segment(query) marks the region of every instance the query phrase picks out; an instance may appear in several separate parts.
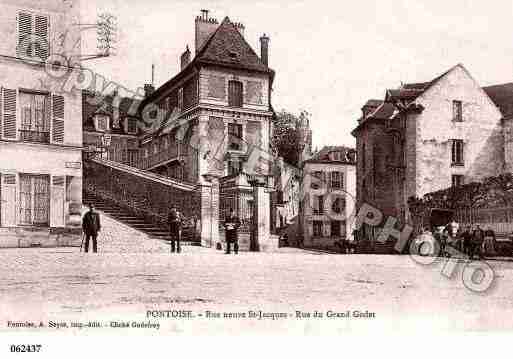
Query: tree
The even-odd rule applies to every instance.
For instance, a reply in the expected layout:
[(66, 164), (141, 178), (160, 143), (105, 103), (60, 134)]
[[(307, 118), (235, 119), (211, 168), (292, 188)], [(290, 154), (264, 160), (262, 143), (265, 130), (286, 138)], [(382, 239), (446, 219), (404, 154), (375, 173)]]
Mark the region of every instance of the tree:
[(283, 157), (286, 162), (295, 166), (298, 166), (299, 154), (301, 150), (300, 145), (300, 134), (298, 130), (298, 125), (300, 120), (309, 115), (306, 111), (301, 111), (299, 117), (285, 110), (282, 110), (276, 114), (273, 123), (273, 130), (271, 142), (271, 146), (279, 156)]

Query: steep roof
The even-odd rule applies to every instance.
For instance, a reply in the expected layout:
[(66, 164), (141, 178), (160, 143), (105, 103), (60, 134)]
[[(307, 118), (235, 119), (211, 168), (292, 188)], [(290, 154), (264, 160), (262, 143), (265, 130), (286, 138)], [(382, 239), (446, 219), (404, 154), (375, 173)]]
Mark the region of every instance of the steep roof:
[[(305, 161), (305, 163), (335, 163), (355, 165), (356, 163), (356, 151), (352, 148), (344, 146), (324, 146), (322, 149), (315, 153), (312, 157)], [(329, 158), (329, 154), (333, 152), (341, 152), (341, 161), (335, 161)]]
[(500, 110), (502, 114), (504, 119), (513, 119), (513, 83), (507, 83), (503, 84), (495, 85), (491, 86), (483, 87), (483, 89), (491, 99), (494, 103)]
[(227, 16), (201, 48), (197, 54), (194, 60), (202, 62), (233, 67), (238, 67), (246, 69), (265, 72), (269, 72), (269, 68), (264, 64)]
[(271, 76), (271, 82), (274, 78), (274, 71), (264, 64), (228, 17), (226, 17), (223, 21), (204, 43), (190, 63), (176, 75), (161, 86), (148, 97), (143, 100), (144, 104), (159, 96), (164, 90), (170, 87), (185, 75), (190, 73), (191, 69), (198, 65), (214, 65), (260, 72), (267, 73)]

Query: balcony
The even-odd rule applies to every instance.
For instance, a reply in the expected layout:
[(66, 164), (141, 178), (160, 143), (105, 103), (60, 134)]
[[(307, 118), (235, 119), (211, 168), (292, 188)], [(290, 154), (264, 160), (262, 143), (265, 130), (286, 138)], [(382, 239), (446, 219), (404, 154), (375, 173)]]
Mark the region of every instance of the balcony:
[(44, 143), (50, 143), (50, 132), (48, 131), (26, 130), (19, 130), (20, 134), (20, 140), (25, 142)]
[(152, 153), (145, 157), (141, 157), (139, 160), (139, 164), (137, 167), (145, 170), (149, 170), (169, 162), (176, 161), (183, 159), (188, 155), (189, 146), (178, 142), (170, 143), (167, 147), (162, 148), (156, 153)]

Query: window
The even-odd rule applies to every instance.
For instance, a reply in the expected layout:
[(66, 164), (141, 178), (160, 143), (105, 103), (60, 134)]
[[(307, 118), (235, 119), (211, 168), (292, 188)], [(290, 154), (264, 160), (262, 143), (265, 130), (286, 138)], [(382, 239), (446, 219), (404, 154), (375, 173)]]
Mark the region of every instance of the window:
[(183, 108), (183, 88), (179, 88), (178, 93), (178, 109), (181, 111)]
[(18, 33), (17, 56), (24, 58), (30, 58), (36, 60), (46, 61), (49, 55), (49, 17), (39, 14), (33, 14), (25, 12), (18, 12)]
[(330, 226), (330, 230), (332, 238), (333, 237), (340, 237), (341, 235), (341, 225), (340, 221), (331, 221)]
[(228, 102), (229, 106), (234, 107), (242, 107), (243, 103), (243, 86), (241, 82), (237, 81), (229, 81), (228, 92)]
[(457, 122), (461, 122), (463, 121), (462, 114), (462, 102), (460, 101), (455, 101), (457, 100), (453, 101), (453, 121)]
[(452, 175), (452, 187), (458, 187), (464, 184), (464, 176), (462, 175)]
[(44, 94), (20, 92), (19, 98), (20, 104), (21, 122), (20, 137), (22, 141), (50, 143), (50, 115), (49, 96)]
[(49, 176), (45, 175), (20, 175), (20, 225), (34, 225), (47, 226), (49, 222), (50, 203), (49, 190), (50, 185)]
[(343, 188), (342, 177), (342, 172), (333, 171), (335, 172), (331, 172), (331, 187), (336, 189), (340, 189)]
[(315, 196), (314, 198), (316, 199), (314, 209), (314, 214), (318, 215), (322, 215), (324, 212), (324, 196), (320, 195), (321, 196)]
[(137, 119), (135, 118), (127, 118), (127, 133), (132, 134), (138, 133), (137, 132)]
[(110, 120), (109, 116), (105, 115), (103, 115), (97, 114), (99, 115), (95, 115), (96, 129), (98, 131), (104, 132), (109, 130), (109, 124)]
[(242, 162), (239, 160), (229, 160), (228, 163), (228, 175), (235, 175), (241, 173), (242, 169)]
[(322, 221), (313, 221), (313, 236), (316, 237), (322, 237), (323, 235), (322, 231), (323, 227), (323, 225)]
[(463, 166), (464, 164), (464, 144), (463, 140), (456, 139), (452, 139), (452, 165)]
[(228, 148), (231, 150), (242, 150), (242, 140), (243, 132), (242, 134), (243, 129), (241, 124), (228, 123), (228, 142), (229, 140)]

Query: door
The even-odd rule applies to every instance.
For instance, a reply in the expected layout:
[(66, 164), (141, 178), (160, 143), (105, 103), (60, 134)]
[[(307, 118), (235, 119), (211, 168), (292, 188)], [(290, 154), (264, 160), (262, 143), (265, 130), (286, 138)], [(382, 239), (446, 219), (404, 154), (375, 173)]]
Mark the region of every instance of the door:
[(1, 227), (12, 227), (16, 225), (16, 174), (2, 174), (0, 177), (1, 182), (0, 185), (0, 211)]

